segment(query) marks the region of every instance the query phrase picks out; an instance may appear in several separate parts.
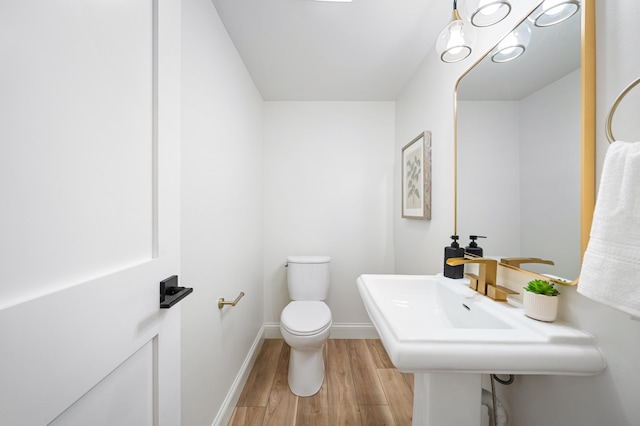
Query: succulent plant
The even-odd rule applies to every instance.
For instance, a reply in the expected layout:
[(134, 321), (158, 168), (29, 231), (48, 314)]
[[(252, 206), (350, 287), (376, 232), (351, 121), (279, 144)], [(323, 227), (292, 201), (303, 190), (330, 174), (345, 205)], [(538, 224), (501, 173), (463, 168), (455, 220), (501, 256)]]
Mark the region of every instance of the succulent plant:
[(525, 290), (533, 293), (538, 294), (549, 296), (556, 296), (560, 294), (556, 288), (552, 284), (547, 281), (539, 279), (537, 279), (529, 282)]

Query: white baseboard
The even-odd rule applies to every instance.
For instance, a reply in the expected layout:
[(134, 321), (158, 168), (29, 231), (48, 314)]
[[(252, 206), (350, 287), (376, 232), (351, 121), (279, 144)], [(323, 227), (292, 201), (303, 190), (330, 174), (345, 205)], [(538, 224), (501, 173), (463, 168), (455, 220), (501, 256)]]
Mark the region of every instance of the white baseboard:
[(233, 412), (253, 366), (256, 360), (265, 338), (265, 325), (263, 325), (258, 332), (256, 337), (229, 391), (217, 415), (211, 426), (226, 426), (231, 419)]
[[(231, 419), (235, 407), (264, 341), (264, 339), (269, 339), (282, 338), (279, 323), (265, 323), (259, 330), (255, 339), (218, 413), (211, 426), (224, 426), (228, 424)], [(368, 323), (332, 323), (330, 339), (375, 339), (380, 338), (372, 324)]]
[(332, 325), (330, 339), (379, 339), (379, 336), (373, 325), (369, 323), (335, 323)]
[[(331, 329), (330, 339), (378, 339), (379, 336), (373, 325), (369, 323), (333, 323)], [(264, 326), (265, 333), (264, 338), (269, 339), (282, 338), (280, 331), (280, 323), (265, 323)]]

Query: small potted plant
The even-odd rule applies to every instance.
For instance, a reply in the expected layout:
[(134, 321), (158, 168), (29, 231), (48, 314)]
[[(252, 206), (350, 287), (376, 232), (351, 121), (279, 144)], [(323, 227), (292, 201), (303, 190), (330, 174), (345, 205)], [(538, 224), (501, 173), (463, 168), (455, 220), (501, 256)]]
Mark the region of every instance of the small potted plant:
[(555, 320), (557, 316), (558, 304), (558, 299), (559, 291), (549, 282), (541, 279), (537, 279), (529, 282), (525, 290), (523, 298), (523, 302), (525, 314), (530, 317), (537, 320), (551, 322)]

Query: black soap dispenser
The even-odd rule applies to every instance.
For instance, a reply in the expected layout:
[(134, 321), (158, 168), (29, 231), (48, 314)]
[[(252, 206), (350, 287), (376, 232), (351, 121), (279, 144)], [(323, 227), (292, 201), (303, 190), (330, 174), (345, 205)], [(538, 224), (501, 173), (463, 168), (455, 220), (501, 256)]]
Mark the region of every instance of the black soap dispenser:
[(475, 256), (482, 257), (483, 255), (483, 251), (482, 247), (479, 247), (476, 241), (479, 238), (487, 238), (484, 236), (470, 235), (470, 239), (471, 241), (468, 246), (465, 247), (465, 252)]
[(449, 278), (458, 279), (463, 278), (464, 272), (464, 265), (452, 266), (447, 264), (447, 260), (451, 258), (464, 258), (464, 249), (460, 247), (457, 241), (460, 238), (456, 235), (452, 235), (451, 238), (453, 240), (450, 246), (444, 248), (444, 276)]

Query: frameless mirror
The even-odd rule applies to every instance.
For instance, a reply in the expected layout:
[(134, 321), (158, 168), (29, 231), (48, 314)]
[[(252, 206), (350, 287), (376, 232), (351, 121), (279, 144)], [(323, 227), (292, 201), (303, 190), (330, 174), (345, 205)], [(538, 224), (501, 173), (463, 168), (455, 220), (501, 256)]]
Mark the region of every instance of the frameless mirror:
[(553, 261), (554, 265), (538, 263), (520, 263), (520, 268), (543, 274), (549, 274), (573, 280), (579, 274), (582, 249), (581, 237), (584, 231), (581, 222), (581, 187), (584, 181), (583, 148), (583, 75), (581, 63), (581, 14), (577, 13), (561, 24), (540, 28), (526, 20), (520, 25), (531, 28), (530, 41), (521, 57), (505, 62), (493, 62), (491, 52), (468, 71), (458, 82), (456, 103), (457, 183), (457, 203), (456, 212), (457, 232), (464, 243), (470, 234), (488, 236), (482, 243), (485, 256), (535, 258)]

